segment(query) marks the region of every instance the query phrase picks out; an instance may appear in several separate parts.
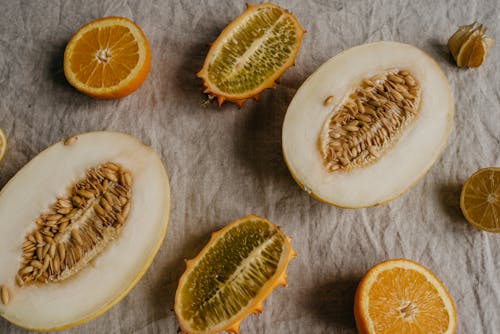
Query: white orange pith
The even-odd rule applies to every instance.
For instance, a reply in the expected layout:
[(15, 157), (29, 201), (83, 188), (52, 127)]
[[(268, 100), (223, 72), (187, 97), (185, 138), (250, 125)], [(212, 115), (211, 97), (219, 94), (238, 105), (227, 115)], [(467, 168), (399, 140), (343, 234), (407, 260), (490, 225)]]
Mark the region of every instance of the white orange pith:
[(286, 270), (289, 260), (297, 255), (290, 246), (290, 239), (283, 234), (280, 230), (266, 219), (254, 215), (250, 215), (236, 220), (217, 232), (213, 233), (209, 242), (199, 254), (193, 260), (186, 261), (187, 267), (179, 282), (176, 294), (174, 307), (180, 327), (183, 333), (198, 334), (218, 333), (224, 331), (231, 333), (238, 333), (240, 322), (251, 313), (259, 313), (263, 310), (262, 303), (277, 285), (286, 285)]
[(357, 328), (360, 334), (392, 334), (397, 333), (416, 334), (420, 333), (433, 334), (453, 334), (456, 326), (456, 316), (453, 302), (446, 289), (431, 271), (416, 262), (404, 259), (395, 259), (383, 262), (370, 269), (365, 275), (358, 286), (355, 297), (354, 311)]
[(247, 98), (258, 99), (259, 94), (265, 89), (274, 87), (274, 83), (283, 73), (287, 68), (294, 64), (295, 58), (301, 43), (304, 31), (294, 16), (287, 11), (271, 3), (264, 3), (256, 6), (247, 5), (246, 11), (228, 25), (212, 45), (206, 57), (203, 67), (197, 74), (203, 81), (206, 93), (211, 97), (216, 97), (220, 106), (226, 100), (234, 102), (241, 106)]
[(149, 71), (151, 60), (149, 45), (143, 32), (134, 22), (127, 18), (121, 17), (105, 17), (88, 23), (82, 27), (73, 35), (66, 48), (64, 58), (64, 72), (68, 82), (81, 92), (97, 98), (116, 98), (126, 96), (138, 88), (145, 79)]

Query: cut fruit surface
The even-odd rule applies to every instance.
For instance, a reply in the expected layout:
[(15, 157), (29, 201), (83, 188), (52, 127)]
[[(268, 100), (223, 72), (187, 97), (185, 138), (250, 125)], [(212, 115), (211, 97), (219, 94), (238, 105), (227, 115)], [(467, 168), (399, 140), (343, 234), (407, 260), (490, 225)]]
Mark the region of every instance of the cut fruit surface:
[(113, 132), (93, 132), (72, 137), (53, 145), (41, 153), (18, 172), (0, 192), (0, 267), (0, 286), (4, 286), (8, 292), (8, 304), (0, 304), (0, 314), (9, 321), (23, 328), (40, 331), (60, 330), (81, 324), (100, 315), (126, 295), (148, 268), (161, 244), (167, 229), (170, 200), (169, 182), (161, 160), (153, 151), (138, 140), (125, 134)]
[(350, 208), (367, 207), (382, 204), (399, 196), (425, 174), (439, 156), (445, 145), (451, 129), (454, 109), (453, 100), (447, 79), (437, 64), (424, 52), (410, 45), (392, 42), (378, 42), (352, 48), (330, 59), (308, 78), (298, 90), (289, 107), (283, 124), (282, 141), (284, 158), (293, 177), (301, 187), (314, 197), (329, 204)]
[(1, 128), (0, 130), (0, 161), (2, 160), (5, 154), (7, 146), (7, 142), (6, 137)]
[(479, 170), (467, 179), (462, 189), (460, 201), (460, 205), (462, 212), (469, 223), (478, 228), (489, 232), (500, 233), (500, 168), (495, 167), (485, 168)]
[(203, 68), (198, 72), (198, 76), (203, 79), (206, 88), (205, 93), (217, 97), (220, 106), (225, 100), (236, 102), (239, 106), (248, 98), (256, 98), (264, 89), (273, 87), (275, 82), (287, 68), (294, 64), (294, 60), (300, 46), (304, 31), (293, 15), (285, 10), (271, 3), (266, 3), (255, 6), (247, 5), (247, 10), (227, 26), (211, 47), (207, 55)]
[(149, 45), (143, 32), (134, 22), (127, 18), (121, 17), (106, 17), (88, 23), (82, 27), (73, 35), (66, 48), (64, 56), (64, 71), (66, 78), (70, 84), (83, 93), (98, 98), (116, 98), (126, 96), (138, 88), (145, 79), (149, 71), (151, 59)]
[(179, 282), (175, 300), (175, 310), (181, 329), (185, 333), (217, 333), (223, 331), (237, 333), (241, 321), (251, 313), (257, 313), (262, 311), (262, 302), (272, 291), (276, 286), (286, 284), (286, 268), (290, 259), (296, 255), (291, 247), (289, 239), (274, 225), (266, 219), (254, 215), (250, 215), (236, 220), (224, 228), (212, 234), (211, 240), (194, 260), (186, 261), (187, 267)]
[(456, 325), (456, 315), (453, 301), (443, 285), (430, 270), (415, 262), (404, 259), (396, 259), (383, 262), (370, 269), (365, 275), (358, 286), (355, 297), (354, 311), (357, 328), (360, 334), (388, 334), (397, 333), (416, 334), (420, 333), (437, 334), (449, 334), (454, 333)]

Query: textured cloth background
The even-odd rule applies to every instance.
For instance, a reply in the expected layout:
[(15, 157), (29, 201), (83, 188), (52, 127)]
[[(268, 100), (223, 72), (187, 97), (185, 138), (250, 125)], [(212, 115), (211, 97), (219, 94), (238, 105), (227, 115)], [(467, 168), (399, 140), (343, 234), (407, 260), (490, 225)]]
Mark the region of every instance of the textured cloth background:
[[(356, 333), (352, 309), (354, 292), (360, 278), (369, 267), (388, 258), (405, 257), (427, 265), (444, 282), (456, 304), (458, 323), (457, 333), (500, 333), (500, 236), (479, 231), (466, 223), (459, 209), (460, 188), (466, 178), (480, 167), (500, 165), (500, 58), (498, 45), (494, 46), (482, 67), (472, 71), (455, 67), (445, 45), (457, 26), (477, 20), (487, 25), (491, 36), (500, 41), (500, 6), (497, 0), (417, 1), (362, 1), (358, 0), (276, 1), (282, 6), (292, 11), (307, 30), (295, 66), (285, 73), (276, 89), (265, 92), (258, 103), (250, 100), (239, 110), (232, 104), (204, 106), (205, 98), (195, 73), (201, 67), (209, 45), (227, 24), (244, 10), (244, 1), (134, 1), (116, 0), (82, 1), (20, 1), (0, 0), (0, 126), (6, 133), (9, 143), (5, 160), (0, 163), (0, 187), (18, 170), (45, 147), (70, 135), (93, 130), (116, 130), (135, 135), (157, 151), (165, 164), (171, 180), (172, 208), (169, 229), (164, 243), (151, 267), (127, 297), (99, 318), (64, 333), (100, 333), (115, 334), (176, 333), (178, 327), (172, 308), (177, 281), (184, 269), (184, 259), (194, 257), (208, 240), (210, 232), (241, 216), (251, 213), (266, 216), (291, 236), (299, 256), (289, 264), (289, 287), (277, 289), (265, 303), (263, 314), (247, 318), (241, 325), (241, 333)], [(449, 78), (455, 99), (456, 110), (453, 130), (444, 153), (424, 178), (403, 196), (384, 206), (370, 209), (348, 210), (328, 206), (311, 198), (294, 183), (281, 157), (281, 125), (288, 105), (301, 83), (321, 64), (341, 51), (356, 45), (377, 40), (393, 40), (413, 44), (429, 53), (441, 66)], [(65, 45), (73, 33), (85, 22), (108, 15), (128, 16), (144, 29), (152, 50), (151, 73), (140, 89), (125, 99), (105, 101), (92, 99), (77, 92), (64, 79), (62, 61)], [(0, 319), (0, 333), (20, 333), (24, 331)]]

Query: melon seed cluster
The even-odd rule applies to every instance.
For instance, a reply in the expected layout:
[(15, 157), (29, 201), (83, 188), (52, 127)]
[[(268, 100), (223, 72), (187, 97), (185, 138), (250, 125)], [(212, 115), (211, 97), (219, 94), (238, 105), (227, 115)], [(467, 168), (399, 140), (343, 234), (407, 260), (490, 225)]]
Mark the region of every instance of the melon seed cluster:
[(330, 172), (338, 170), (347, 170), (374, 162), (393, 144), (395, 143), (417, 114), (421, 91), (418, 83), (408, 71), (400, 70), (393, 70), (386, 73), (377, 75), (369, 79), (364, 79), (362, 83), (339, 108), (330, 120), (328, 126), (328, 133), (323, 145), (323, 155), (324, 163)]
[(26, 236), (26, 240), (22, 245), (22, 260), (20, 268), (16, 277), (16, 281), (19, 287), (31, 282), (47, 283), (63, 280), (83, 269), (85, 265), (103, 250), (119, 233), (129, 214), (130, 206), (132, 179), (131, 174), (116, 163), (108, 162), (102, 165), (89, 169), (85, 178), (79, 181), (72, 187), (71, 194), (68, 198), (59, 198), (48, 211), (36, 219), (37, 228)]

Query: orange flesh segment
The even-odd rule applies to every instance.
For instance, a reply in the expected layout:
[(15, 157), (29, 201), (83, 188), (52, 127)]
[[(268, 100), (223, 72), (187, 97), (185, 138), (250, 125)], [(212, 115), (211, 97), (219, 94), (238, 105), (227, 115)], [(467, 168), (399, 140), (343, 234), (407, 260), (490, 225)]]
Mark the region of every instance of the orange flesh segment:
[(378, 275), (369, 292), (369, 307), (368, 311), (376, 332), (381, 334), (398, 333), (444, 333), (449, 326), (449, 315), (437, 289), (420, 273), (413, 270), (401, 268), (394, 268), (383, 272)]
[(71, 55), (70, 61), (71, 65), (71, 69), (75, 74), (78, 80), (93, 88), (109, 87), (117, 85), (128, 76), (139, 60), (139, 49), (138, 44), (134, 37), (128, 28), (123, 26), (107, 26), (92, 29), (84, 34), (77, 42)]

